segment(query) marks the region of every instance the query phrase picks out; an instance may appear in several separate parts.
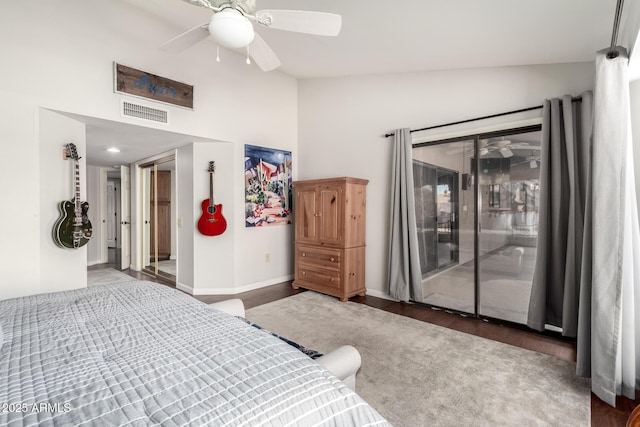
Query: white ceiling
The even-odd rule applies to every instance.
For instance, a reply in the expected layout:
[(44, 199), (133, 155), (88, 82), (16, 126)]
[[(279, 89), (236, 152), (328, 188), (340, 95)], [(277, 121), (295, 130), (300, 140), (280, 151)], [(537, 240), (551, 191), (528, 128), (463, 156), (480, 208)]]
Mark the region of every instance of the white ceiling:
[[(188, 144), (194, 141), (206, 142), (211, 141), (205, 138), (134, 125), (68, 113), (64, 114), (86, 124), (86, 156), (88, 164), (103, 167), (117, 167), (150, 157), (156, 154), (165, 152)], [(107, 148), (116, 147), (121, 151), (117, 153), (108, 152)]]
[[(257, 9), (295, 9), (339, 13), (344, 21), (339, 37), (331, 38), (268, 29), (258, 26), (257, 30), (281, 59), (280, 71), (299, 79), (449, 69), (591, 61), (595, 59), (595, 52), (610, 45), (616, 0), (407, 0), (394, 2), (389, 0), (257, 0)], [(82, 118), (87, 125), (88, 157), (90, 164), (108, 166), (131, 162), (192, 141), (193, 137), (139, 127)], [(178, 34), (207, 22), (212, 12), (178, 0), (118, 0), (135, 6), (156, 17), (156, 21)], [(104, 151), (116, 139), (122, 151), (116, 155)], [(215, 43), (205, 40), (211, 47), (215, 52)]]
[[(466, 68), (590, 61), (594, 60), (596, 51), (609, 46), (617, 0), (406, 0), (402, 1), (374, 0), (257, 0), (257, 9), (288, 9), (311, 10), (341, 14), (344, 25), (338, 37), (324, 37), (274, 30), (258, 26), (257, 30), (281, 59), (282, 66), (280, 70), (297, 78), (308, 78)], [(179, 0), (123, 0), (159, 17), (161, 21), (175, 25), (177, 34), (208, 22), (211, 12)]]

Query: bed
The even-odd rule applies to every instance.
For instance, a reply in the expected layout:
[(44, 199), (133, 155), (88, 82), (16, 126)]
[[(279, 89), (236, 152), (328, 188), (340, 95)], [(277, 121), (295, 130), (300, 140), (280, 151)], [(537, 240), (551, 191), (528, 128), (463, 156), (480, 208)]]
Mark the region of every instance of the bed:
[(348, 426), (377, 426), (390, 424), (348, 387), (321, 365), (285, 342), (232, 316), (171, 288), (149, 282), (133, 281), (72, 291), (44, 294), (0, 301), (0, 425), (130, 425), (301, 426), (325, 425)]

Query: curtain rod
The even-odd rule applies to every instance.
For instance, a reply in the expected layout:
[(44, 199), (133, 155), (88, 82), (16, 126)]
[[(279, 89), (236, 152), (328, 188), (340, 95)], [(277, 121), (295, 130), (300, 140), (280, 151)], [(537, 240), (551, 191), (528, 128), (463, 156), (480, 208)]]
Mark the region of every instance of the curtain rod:
[[(410, 130), (410, 133), (434, 129), (444, 127), (476, 121), (493, 118), (497, 117), (525, 112), (543, 108), (543, 105), (531, 107), (499, 113), (475, 118), (469, 119), (453, 122), (417, 129)], [(576, 97), (572, 97), (572, 102), (581, 101), (582, 97), (578, 96)], [(391, 132), (386, 134), (385, 133), (385, 137), (394, 136), (396, 132)]]
[(614, 48), (616, 48), (619, 26), (622, 13), (623, 5), (624, 0), (618, 0), (617, 2), (612, 33), (611, 43), (609, 52), (605, 55), (609, 59), (613, 59), (619, 56), (619, 52)]

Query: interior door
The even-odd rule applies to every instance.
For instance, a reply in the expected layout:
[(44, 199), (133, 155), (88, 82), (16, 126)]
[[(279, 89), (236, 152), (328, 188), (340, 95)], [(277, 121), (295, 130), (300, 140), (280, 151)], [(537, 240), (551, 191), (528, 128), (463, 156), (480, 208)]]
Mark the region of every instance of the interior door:
[(107, 183), (107, 215), (106, 219), (107, 237), (107, 246), (110, 248), (115, 248), (117, 245), (116, 239), (117, 235), (116, 230), (116, 226), (115, 222), (117, 217), (115, 196), (116, 198), (115, 182), (110, 180)]
[(130, 184), (130, 168), (127, 166), (120, 166), (121, 187), (120, 192), (120, 213), (121, 257), (121, 268), (126, 269), (130, 267), (131, 263), (131, 227)]

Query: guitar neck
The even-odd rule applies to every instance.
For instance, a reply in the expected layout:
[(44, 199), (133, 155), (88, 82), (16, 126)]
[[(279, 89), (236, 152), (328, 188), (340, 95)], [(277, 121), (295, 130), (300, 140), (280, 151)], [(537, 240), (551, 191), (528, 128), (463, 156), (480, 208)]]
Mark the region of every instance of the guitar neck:
[(210, 174), (210, 196), (209, 201), (210, 199), (210, 205), (213, 206), (215, 205), (214, 196), (214, 172), (211, 171)]
[(80, 171), (79, 164), (78, 160), (74, 160), (74, 166), (75, 164), (74, 171), (74, 225), (82, 225), (82, 216), (80, 194)]

